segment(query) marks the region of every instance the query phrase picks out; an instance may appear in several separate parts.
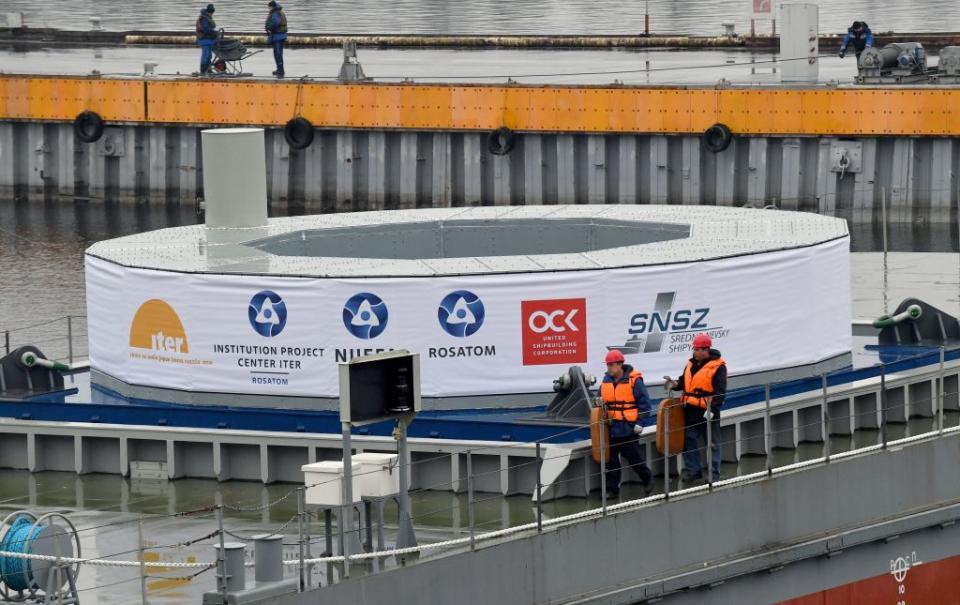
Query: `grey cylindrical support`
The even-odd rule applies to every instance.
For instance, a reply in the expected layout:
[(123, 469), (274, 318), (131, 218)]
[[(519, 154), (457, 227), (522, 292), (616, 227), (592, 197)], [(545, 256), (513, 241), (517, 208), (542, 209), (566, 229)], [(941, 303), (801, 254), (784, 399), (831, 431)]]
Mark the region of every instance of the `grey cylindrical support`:
[(714, 471), (712, 459), (712, 443), (715, 438), (712, 434), (712, 425), (711, 402), (712, 401), (708, 400), (705, 412), (706, 432), (706, 450), (707, 468), (708, 476), (707, 481), (709, 490), (712, 490), (713, 484), (713, 475)]
[(536, 515), (537, 531), (542, 533), (542, 492), (541, 477), (542, 447), (540, 441), (536, 441), (536, 499)]
[(256, 583), (267, 582), (275, 582), (283, 580), (282, 558), (282, 535), (276, 534), (259, 534), (254, 536), (255, 578)]
[[(670, 497), (670, 427), (669, 422), (670, 410), (666, 403), (662, 401), (660, 404), (664, 411), (663, 415), (664, 423), (664, 446), (663, 459), (664, 469), (663, 473), (664, 479), (664, 497), (667, 501)], [(669, 387), (667, 387), (667, 393), (669, 396)]]
[(245, 228), (266, 226), (267, 222), (266, 168), (264, 134), (263, 129), (253, 128), (222, 128), (202, 131), (203, 178), (206, 226), (213, 228)]
[[(226, 592), (230, 593), (245, 590), (245, 577), (244, 556), (245, 544), (237, 542), (227, 542), (223, 544), (223, 551), (222, 553)], [(219, 550), (220, 546), (218, 545), (214, 547)]]

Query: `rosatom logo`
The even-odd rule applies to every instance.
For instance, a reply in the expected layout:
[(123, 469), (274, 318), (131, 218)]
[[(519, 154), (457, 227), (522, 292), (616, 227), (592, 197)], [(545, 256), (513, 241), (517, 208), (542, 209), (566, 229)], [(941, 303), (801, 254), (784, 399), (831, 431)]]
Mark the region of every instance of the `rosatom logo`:
[(464, 290), (457, 290), (446, 295), (441, 302), (438, 309), (438, 319), (441, 327), (449, 334), (455, 337), (468, 337), (477, 332), (483, 324), (485, 313), (484, 306), (480, 298), (474, 293)]
[(272, 337), (281, 333), (284, 328), (287, 318), (287, 310), (283, 299), (276, 293), (265, 289), (253, 296), (248, 305), (248, 318), (251, 325), (258, 334), (265, 337)]
[(668, 353), (688, 352), (694, 337), (700, 333), (708, 333), (715, 341), (728, 335), (729, 331), (721, 327), (709, 325), (710, 307), (674, 309), (676, 292), (662, 292), (657, 294), (652, 312), (636, 313), (631, 317), (627, 331), (628, 337), (623, 345), (608, 346), (607, 350), (618, 350), (625, 354), (661, 352), (665, 343), (669, 342)]
[(129, 342), (130, 347), (155, 351), (161, 353), (174, 353), (185, 354), (189, 352), (187, 337), (179, 316), (169, 304), (159, 299), (152, 299), (143, 303), (136, 312), (131, 323)]
[(388, 320), (388, 310), (386, 304), (375, 294), (363, 292), (356, 294), (346, 301), (343, 310), (343, 321), (347, 330), (357, 338), (366, 339), (376, 338), (385, 330)]
[(586, 298), (573, 299), (537, 300), (521, 302), (521, 312), (523, 351), (523, 365), (536, 365), (582, 363), (587, 361), (587, 341)]

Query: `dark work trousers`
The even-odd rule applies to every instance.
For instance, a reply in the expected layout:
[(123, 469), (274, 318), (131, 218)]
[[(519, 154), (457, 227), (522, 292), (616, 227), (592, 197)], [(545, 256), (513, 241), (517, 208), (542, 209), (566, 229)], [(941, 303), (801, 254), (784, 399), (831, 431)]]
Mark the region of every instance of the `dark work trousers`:
[(621, 455), (625, 458), (632, 469), (639, 475), (645, 486), (649, 484), (652, 479), (652, 474), (645, 462), (644, 452), (638, 443), (639, 436), (633, 434), (623, 437), (611, 437), (610, 444), (611, 458), (606, 467), (606, 486), (609, 491), (618, 491), (621, 478)]
[(212, 42), (209, 44), (200, 44), (201, 53), (200, 64), (200, 73), (209, 73), (212, 61)]
[(275, 58), (276, 70), (279, 72), (284, 72), (283, 51), (285, 40), (279, 40), (272, 43), (273, 52), (274, 60)]
[[(706, 449), (707, 429), (703, 408), (693, 405), (686, 405), (684, 409), (685, 423), (685, 434), (683, 456), (684, 470), (695, 477), (704, 474), (706, 464), (703, 455)], [(721, 451), (720, 442), (720, 410), (713, 407), (713, 418), (711, 422), (712, 469), (714, 482), (720, 478)]]

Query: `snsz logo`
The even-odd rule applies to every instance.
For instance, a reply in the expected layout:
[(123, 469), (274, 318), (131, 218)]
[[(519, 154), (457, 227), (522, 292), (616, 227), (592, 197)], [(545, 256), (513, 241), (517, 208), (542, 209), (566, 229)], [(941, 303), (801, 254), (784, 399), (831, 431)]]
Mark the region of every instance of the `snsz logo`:
[(483, 324), (485, 313), (484, 306), (480, 298), (475, 294), (466, 290), (457, 290), (446, 295), (441, 302), (438, 309), (438, 319), (441, 327), (449, 334), (455, 337), (468, 337), (477, 332)]
[(346, 328), (351, 334), (360, 339), (372, 339), (380, 335), (386, 328), (388, 320), (388, 310), (386, 304), (376, 294), (361, 292), (348, 299), (343, 308), (343, 321)]
[(587, 343), (586, 298), (572, 299), (533, 300), (521, 302), (521, 313), (523, 349), (523, 365), (539, 365), (581, 363), (587, 361)]
[(665, 343), (669, 341), (669, 353), (689, 350), (689, 343), (696, 334), (709, 331), (713, 338), (725, 337), (728, 332), (709, 325), (710, 307), (684, 308), (673, 308), (677, 292), (661, 292), (656, 295), (653, 311), (634, 314), (630, 319), (627, 331), (629, 337), (622, 346), (608, 346), (608, 350), (618, 350), (626, 354), (661, 352)]
[(287, 317), (287, 310), (283, 299), (273, 291), (263, 290), (254, 295), (251, 299), (248, 306), (248, 319), (254, 331), (265, 337), (272, 337), (281, 333), (286, 323)]

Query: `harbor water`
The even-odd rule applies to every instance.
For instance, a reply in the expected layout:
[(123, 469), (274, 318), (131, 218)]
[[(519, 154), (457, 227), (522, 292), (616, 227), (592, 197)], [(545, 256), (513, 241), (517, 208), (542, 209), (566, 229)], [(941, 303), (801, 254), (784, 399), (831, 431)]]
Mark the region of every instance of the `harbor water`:
[[(541, 34), (630, 34), (643, 32), (645, 6), (649, 6), (651, 30), (657, 33), (711, 35), (722, 33), (722, 21), (735, 22), (740, 32), (748, 31), (752, 1), (692, 0), (681, 2), (666, 0), (638, 1), (627, 3), (603, 0), (367, 0), (361, 3), (338, 0), (315, 2), (292, 0), (284, 3), (292, 31), (346, 33)], [(182, 0), (169, 0), (133, 5), (121, 0), (52, 0), (41, 3), (25, 3), (19, 0), (1, 0), (0, 12), (24, 12), (29, 26), (65, 29), (90, 29), (89, 17), (101, 17), (103, 28), (110, 30), (181, 30), (192, 32), (198, 11), (206, 2)], [(958, 31), (960, 22), (960, 5), (946, 0), (916, 0), (908, 4), (853, 0), (843, 3), (815, 0), (820, 6), (820, 28), (822, 32), (842, 32), (855, 20), (867, 21), (875, 31)], [(217, 24), (229, 30), (260, 31), (266, 14), (265, 2), (258, 0), (225, 0), (215, 3)]]

